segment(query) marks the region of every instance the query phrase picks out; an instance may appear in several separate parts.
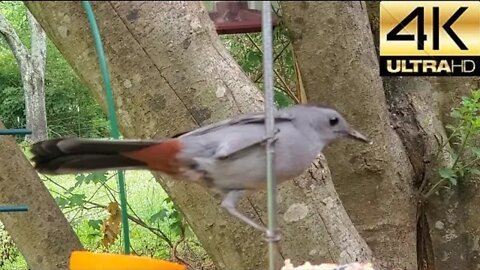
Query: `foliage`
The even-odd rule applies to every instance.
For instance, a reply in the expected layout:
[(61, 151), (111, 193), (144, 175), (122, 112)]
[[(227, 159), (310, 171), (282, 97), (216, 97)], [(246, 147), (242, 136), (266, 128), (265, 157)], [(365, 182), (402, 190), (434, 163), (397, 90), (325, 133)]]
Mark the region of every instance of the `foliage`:
[(19, 255), (19, 251), (15, 248), (15, 244), (13, 242), (11, 238), (6, 232), (4, 228), (3, 224), (0, 223), (0, 247), (1, 245), (0, 254), (0, 266), (3, 270), (3, 268), (7, 263), (11, 263), (14, 262)]
[[(274, 80), (274, 96), (275, 102), (278, 107), (285, 107), (296, 103), (288, 93), (294, 94), (296, 78), (295, 79), (294, 61), (289, 39), (287, 33), (286, 28), (280, 24), (273, 32), (273, 53), (275, 61), (274, 64), (275, 73)], [(226, 47), (245, 73), (252, 81), (256, 83), (259, 88), (263, 90), (263, 68), (262, 33), (253, 33), (251, 34), (233, 34), (219, 36)]]
[[(111, 180), (116, 178), (116, 173), (77, 174), (73, 179), (68, 176), (49, 177), (42, 175), (47, 186), (54, 196), (58, 204), (76, 230), (79, 237), (87, 249), (112, 252), (121, 252), (122, 243), (118, 226), (119, 216), (113, 206), (118, 205), (117, 199), (116, 182)], [(173, 203), (161, 189), (149, 172), (129, 171), (126, 174), (128, 194), (128, 210), (130, 217), (130, 231), (132, 248), (136, 253), (164, 258), (168, 258), (174, 242), (180, 238), (180, 227), (184, 227), (179, 212), (174, 209)], [(152, 232), (161, 239), (156, 238), (151, 236)]]
[[(469, 96), (464, 96), (459, 106), (451, 110), (451, 114), (454, 124), (445, 125), (450, 134), (447, 141), (441, 143), (441, 151), (446, 150), (453, 161), (452, 165), (448, 167), (443, 167), (439, 169), (440, 181), (435, 184), (428, 192), (425, 197), (429, 197), (434, 192), (443, 184), (446, 183), (451, 186), (455, 186), (462, 180), (474, 175), (480, 176), (480, 148), (478, 142), (480, 135), (480, 90), (473, 90)], [(453, 145), (451, 148), (446, 148), (447, 144)]]
[[(47, 41), (47, 60), (45, 84), (47, 119), (49, 131), (49, 137), (66, 136), (99, 137), (108, 136), (108, 124), (106, 116), (89, 92), (51, 41)], [(24, 92), (23, 94), (20, 72), (14, 57), (4, 40), (0, 38), (0, 86), (0, 117), (7, 128), (18, 128), (25, 127), (26, 122), (25, 115)], [(0, 12), (5, 15), (17, 32), (20, 38), (26, 46), (30, 47), (30, 34), (26, 16), (26, 9), (21, 2), (5, 2), (0, 5)]]
[(460, 106), (453, 109), (451, 115), (455, 119), (456, 125), (447, 125), (446, 127), (451, 133), (449, 141), (450, 140), (457, 150), (456, 152), (452, 151), (450, 153), (454, 161), (454, 162), (451, 168), (443, 168), (441, 177), (446, 178), (453, 184), (457, 183), (457, 179), (463, 178), (473, 174), (480, 175), (479, 165), (480, 167), (480, 149), (478, 146), (478, 140), (480, 133), (480, 90), (475, 90), (471, 92), (470, 96), (463, 97)]

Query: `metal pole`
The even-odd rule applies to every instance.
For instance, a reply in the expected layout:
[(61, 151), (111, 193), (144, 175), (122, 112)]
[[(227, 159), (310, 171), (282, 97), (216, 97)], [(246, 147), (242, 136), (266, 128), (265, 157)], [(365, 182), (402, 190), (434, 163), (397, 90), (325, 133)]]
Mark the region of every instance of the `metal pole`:
[(27, 129), (0, 129), (0, 135), (23, 135), (32, 134), (32, 131)]
[(4, 205), (6, 206), (0, 206), (0, 213), (9, 212), (23, 212), (28, 211), (28, 207), (25, 205), (14, 205), (10, 206)]
[(271, 1), (263, 1), (262, 16), (263, 65), (264, 69), (265, 118), (266, 135), (268, 139), (266, 145), (266, 167), (268, 204), (268, 233), (267, 238), (269, 242), (268, 244), (269, 254), (269, 270), (277, 270), (275, 265), (276, 245), (275, 240), (277, 231), (276, 212), (276, 181), (274, 163), (274, 147), (273, 143), (274, 129), (274, 104), (273, 81), (273, 64), (272, 31)]

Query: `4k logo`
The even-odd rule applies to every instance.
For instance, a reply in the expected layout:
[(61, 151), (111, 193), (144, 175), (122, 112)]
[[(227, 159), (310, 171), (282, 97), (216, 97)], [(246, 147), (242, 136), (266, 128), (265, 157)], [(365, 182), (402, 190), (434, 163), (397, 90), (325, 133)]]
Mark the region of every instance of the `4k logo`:
[(466, 1), (434, 1), (430, 2), (416, 1), (382, 1), (380, 5), (380, 76), (446, 76), (450, 75), (465, 76), (480, 76), (480, 2)]

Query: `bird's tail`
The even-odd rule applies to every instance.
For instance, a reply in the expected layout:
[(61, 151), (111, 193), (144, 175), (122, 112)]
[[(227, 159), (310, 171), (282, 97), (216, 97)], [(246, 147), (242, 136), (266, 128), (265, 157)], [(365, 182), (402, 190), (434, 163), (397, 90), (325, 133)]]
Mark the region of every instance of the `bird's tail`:
[(79, 173), (103, 170), (148, 169), (160, 170), (168, 173), (171, 166), (171, 161), (173, 157), (179, 149), (175, 148), (172, 141), (118, 140), (84, 139), (67, 138), (65, 139), (53, 139), (39, 142), (34, 144), (31, 150), (34, 155), (32, 159), (35, 168), (38, 172), (48, 174), (56, 174)]

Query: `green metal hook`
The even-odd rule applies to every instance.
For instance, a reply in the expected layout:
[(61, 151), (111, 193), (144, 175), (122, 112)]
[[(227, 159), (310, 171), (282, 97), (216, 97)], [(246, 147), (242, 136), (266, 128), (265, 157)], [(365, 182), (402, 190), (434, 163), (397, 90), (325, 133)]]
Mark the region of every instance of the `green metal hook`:
[[(92, 32), (103, 80), (106, 96), (108, 108), (108, 115), (111, 128), (111, 134), (114, 139), (118, 139), (120, 135), (116, 116), (113, 96), (107, 63), (99, 31), (93, 11), (89, 1), (82, 1), (82, 5), (86, 13)], [(121, 207), (122, 225), (123, 233), (124, 251), (125, 255), (130, 253), (130, 245), (129, 232), (127, 208), (127, 201), (125, 187), (124, 171), (118, 171), (118, 182), (120, 202)]]

